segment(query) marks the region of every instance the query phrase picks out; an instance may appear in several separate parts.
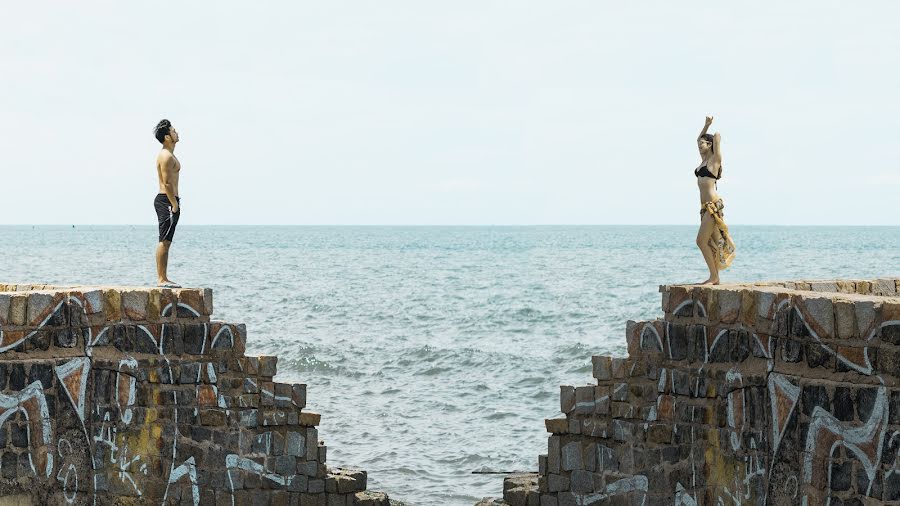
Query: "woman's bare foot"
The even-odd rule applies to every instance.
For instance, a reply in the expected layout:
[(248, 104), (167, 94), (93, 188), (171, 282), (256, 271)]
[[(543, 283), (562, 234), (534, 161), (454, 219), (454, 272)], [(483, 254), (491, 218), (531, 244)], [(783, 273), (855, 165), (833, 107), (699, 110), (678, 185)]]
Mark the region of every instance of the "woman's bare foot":
[(166, 280), (159, 281), (157, 286), (163, 288), (181, 288), (181, 285), (175, 283), (170, 280), (166, 279)]
[(719, 285), (721, 281), (717, 278), (713, 279), (714, 278), (710, 278), (699, 284), (702, 285)]

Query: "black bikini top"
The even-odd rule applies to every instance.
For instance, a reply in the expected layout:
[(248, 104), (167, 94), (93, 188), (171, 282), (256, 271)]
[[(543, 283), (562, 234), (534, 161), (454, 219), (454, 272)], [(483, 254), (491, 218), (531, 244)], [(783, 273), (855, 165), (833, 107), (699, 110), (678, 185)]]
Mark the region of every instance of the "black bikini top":
[[(720, 178), (713, 175), (709, 170), (706, 165), (694, 170), (695, 177), (709, 177), (717, 180)], [(721, 167), (719, 173), (721, 176)]]

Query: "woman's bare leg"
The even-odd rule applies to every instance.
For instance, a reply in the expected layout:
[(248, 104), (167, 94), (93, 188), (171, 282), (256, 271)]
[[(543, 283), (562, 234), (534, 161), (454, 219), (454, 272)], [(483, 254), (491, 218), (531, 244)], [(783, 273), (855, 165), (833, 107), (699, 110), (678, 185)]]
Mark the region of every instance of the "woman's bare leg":
[(709, 278), (700, 284), (719, 284), (719, 274), (714, 252), (710, 247), (708, 243), (714, 232), (715, 220), (707, 213), (702, 216), (700, 229), (699, 229), (696, 241), (709, 270)]

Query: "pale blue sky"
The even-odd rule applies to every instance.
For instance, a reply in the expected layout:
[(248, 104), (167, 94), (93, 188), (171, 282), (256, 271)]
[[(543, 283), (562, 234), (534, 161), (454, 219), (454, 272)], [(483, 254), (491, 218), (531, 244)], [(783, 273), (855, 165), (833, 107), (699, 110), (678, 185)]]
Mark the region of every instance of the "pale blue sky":
[(17, 2), (6, 5), (0, 23), (0, 172), (0, 224), (156, 224), (151, 202), (156, 192), (154, 124), (163, 117), (171, 119), (183, 138), (175, 153), (183, 160), (184, 224), (697, 224), (696, 138), (705, 114), (714, 114), (723, 138), (726, 177), (719, 183), (731, 224), (899, 224), (900, 168), (894, 140), (900, 131), (900, 29), (900, 2), (778, 2), (414, 1), (258, 2)]

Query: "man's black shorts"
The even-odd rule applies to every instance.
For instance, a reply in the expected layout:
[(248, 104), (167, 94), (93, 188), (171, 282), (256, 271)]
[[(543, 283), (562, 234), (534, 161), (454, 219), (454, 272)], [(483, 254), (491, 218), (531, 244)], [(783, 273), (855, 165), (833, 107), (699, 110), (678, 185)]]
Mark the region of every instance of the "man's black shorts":
[(179, 205), (179, 211), (175, 213), (172, 212), (171, 206), (168, 198), (166, 194), (162, 193), (156, 196), (154, 200), (154, 207), (158, 218), (159, 234), (159, 241), (172, 241), (180, 215), (180, 197), (175, 197)]

